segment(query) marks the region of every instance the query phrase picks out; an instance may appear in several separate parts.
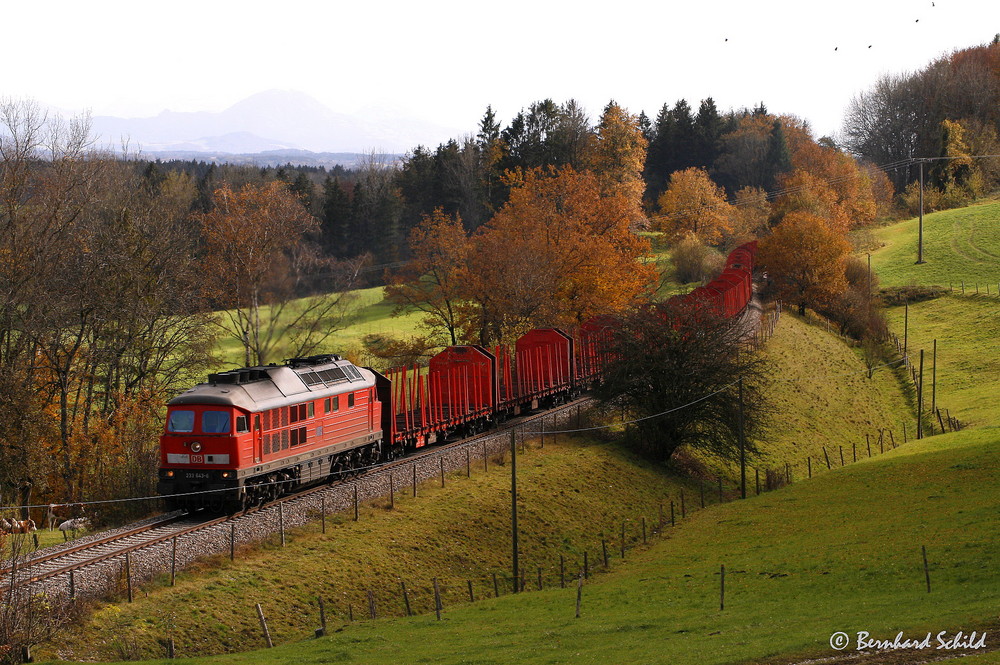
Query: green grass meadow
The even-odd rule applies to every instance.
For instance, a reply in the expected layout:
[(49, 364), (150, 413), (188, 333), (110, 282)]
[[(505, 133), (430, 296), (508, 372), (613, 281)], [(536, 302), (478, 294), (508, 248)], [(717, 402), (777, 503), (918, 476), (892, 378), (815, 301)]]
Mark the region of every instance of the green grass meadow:
[[(373, 517), (368, 511), (358, 524), (343, 522), (325, 537), (312, 530), (296, 534), (289, 549), (270, 548), (198, 575), (186, 575), (178, 588), (155, 590), (132, 606), (119, 605), (95, 614), (94, 623), (108, 627), (130, 626), (133, 634), (163, 636), (172, 623), (181, 655), (231, 633), (243, 643), (262, 643), (252, 607), (262, 602), (280, 648), (198, 660), (207, 663), (433, 662), (438, 663), (676, 663), (793, 662), (806, 657), (835, 655), (828, 642), (833, 633), (867, 631), (878, 638), (962, 630), (996, 630), (1000, 587), (999, 460), (995, 452), (1000, 430), (985, 428), (930, 438), (774, 492), (697, 511), (647, 547), (628, 550), (624, 563), (615, 551), (610, 570), (583, 584), (581, 618), (575, 618), (576, 589), (571, 586), (464, 603), (462, 577), (473, 575), (478, 563), (458, 557), (472, 524), (497, 533), (495, 567), (504, 567), (503, 473), (455, 484), (437, 494), (400, 503), (400, 510)], [(432, 612), (430, 585), (410, 568), (405, 569), (420, 616), (402, 618), (394, 557), (379, 557), (385, 547), (425, 551), (452, 565), (440, 622)], [(359, 576), (368, 568), (380, 569), (396, 595), (377, 602), (396, 618), (345, 621), (343, 607), (347, 599), (337, 592), (348, 563)], [(525, 487), (566, 465), (556, 457), (580, 454), (567, 444), (527, 456)], [(472, 512), (447, 502), (433, 506), (449, 492), (477, 492), (491, 486), (494, 501)], [(334, 613), (328, 638), (308, 639), (308, 627), (319, 624), (313, 596), (325, 592)], [(295, 563), (307, 571), (275, 598), (271, 595), (282, 568)], [(531, 509), (525, 511), (525, 533), (556, 532), (562, 526), (550, 521), (533, 530)], [(920, 547), (927, 548), (932, 591), (927, 592)], [(720, 566), (726, 567), (725, 608), (720, 610)], [(526, 507), (551, 495), (551, 489), (524, 497)], [(92, 645), (114, 639), (114, 630), (97, 640), (95, 631), (85, 629)], [(607, 462), (607, 447), (591, 446), (582, 449)], [(593, 529), (612, 516), (591, 513)], [(324, 558), (325, 566), (305, 557), (312, 550)], [(362, 614), (363, 598), (356, 598), (355, 618)], [(145, 619), (131, 615), (145, 604)], [(477, 580), (477, 595), (490, 595)], [(534, 563), (528, 546), (523, 563)]]
[(872, 254), (872, 265), (879, 277), (882, 286), (952, 286), (959, 291), (964, 280), (966, 292), (974, 291), (977, 281), (984, 294), (988, 283), (992, 294), (996, 295), (1000, 276), (1000, 201), (992, 200), (963, 208), (932, 213), (924, 216), (923, 231), (924, 235), (923, 264), (916, 264), (919, 232), (919, 223), (916, 218), (878, 229), (874, 236), (883, 246)]
[[(372, 334), (386, 334), (398, 337), (406, 337), (425, 333), (417, 327), (424, 315), (418, 312), (405, 313), (396, 317), (391, 316), (395, 305), (384, 300), (381, 286), (352, 291), (350, 303), (346, 306), (346, 316), (340, 324), (344, 327), (331, 334), (315, 353), (334, 353), (345, 357), (359, 355), (363, 349), (362, 341), (365, 336)], [(217, 342), (216, 351), (221, 361), (219, 369), (227, 369), (244, 366), (243, 346), (234, 335), (222, 334)], [(279, 362), (291, 355), (292, 349), (278, 344), (272, 354), (271, 362)], [(268, 320), (268, 311), (263, 311), (262, 316), (265, 326)], [(220, 314), (220, 323), (225, 321), (224, 315)], [(297, 303), (293, 303), (289, 306), (294, 309)]]

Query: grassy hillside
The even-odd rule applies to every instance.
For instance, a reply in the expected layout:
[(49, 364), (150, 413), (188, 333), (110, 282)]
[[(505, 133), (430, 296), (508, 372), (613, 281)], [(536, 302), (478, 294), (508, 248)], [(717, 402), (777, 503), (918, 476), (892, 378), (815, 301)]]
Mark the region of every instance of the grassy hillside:
[(880, 229), (876, 233), (876, 237), (885, 246), (872, 254), (872, 267), (878, 273), (882, 286), (935, 285), (948, 287), (952, 283), (957, 290), (964, 279), (967, 287), (979, 282), (984, 291), (986, 282), (991, 284), (991, 290), (995, 295), (1000, 279), (1000, 201), (990, 201), (969, 207), (933, 213), (924, 216), (924, 264), (916, 265), (918, 237), (918, 219), (913, 219)]
[[(925, 404), (928, 409), (931, 403), (933, 339), (937, 339), (937, 406), (963, 421), (975, 425), (1000, 425), (1000, 391), (1000, 359), (996, 352), (1000, 331), (1000, 298), (964, 296), (955, 294), (909, 306), (908, 345), (912, 362), (919, 363), (919, 349), (925, 350)], [(904, 307), (890, 309), (889, 314), (892, 327), (902, 339)]]
[[(254, 603), (261, 602), (269, 618), (271, 632), (277, 644), (299, 639), (317, 626), (316, 597), (323, 594), (332, 623), (344, 622), (350, 602), (356, 617), (368, 614), (367, 590), (373, 590), (380, 614), (401, 615), (400, 579), (406, 580), (415, 611), (426, 613), (432, 609), (432, 578), (439, 577), (447, 607), (468, 600), (467, 580), (473, 580), (475, 597), (493, 596), (492, 573), (498, 574), (502, 593), (510, 593), (509, 467), (492, 461), (488, 473), (477, 467), (472, 479), (453, 475), (444, 488), (428, 482), (413, 499), (409, 487), (399, 493), (393, 511), (386, 500), (365, 507), (358, 522), (342, 514), (323, 535), (318, 522), (292, 535), (289, 546), (270, 545), (261, 550), (240, 552), (235, 563), (219, 557), (197, 570), (179, 576), (176, 587), (151, 588), (132, 604), (104, 604), (83, 624), (61, 639), (60, 655), (83, 659), (162, 654), (155, 640), (174, 635), (181, 653), (189, 655), (251, 649), (261, 645)], [(559, 555), (566, 557), (568, 572), (579, 570), (585, 549), (596, 568), (603, 533), (613, 554), (618, 549), (622, 520), (628, 520), (627, 539), (640, 539), (641, 518), (645, 515), (650, 531), (664, 500), (669, 520), (669, 496), (676, 497), (682, 484), (613, 445), (564, 438), (555, 446), (550, 438), (543, 449), (532, 448), (519, 460), (521, 557), (529, 586), (537, 585), (537, 567), (544, 567), (544, 585), (558, 584)], [(123, 626), (133, 627), (134, 644), (124, 640)], [(687, 495), (694, 496), (693, 485), (687, 485)]]
[(878, 369), (870, 380), (858, 352), (813, 319), (801, 318), (786, 310), (765, 352), (773, 367), (771, 397), (776, 410), (769, 438), (764, 444), (762, 466), (779, 466), (788, 461), (803, 476), (806, 472), (805, 456), (812, 455), (815, 473), (819, 459), (824, 461), (823, 446), (836, 466), (840, 464), (839, 450), (843, 447), (847, 463), (852, 460), (852, 444), (856, 444), (858, 456), (867, 456), (865, 436), (870, 434), (872, 442), (877, 441), (880, 428), (890, 429), (898, 443), (902, 443), (904, 423), (913, 433), (915, 426), (911, 395), (904, 393), (898, 374), (889, 368)]
[[(260, 641), (253, 603), (264, 604), (277, 643), (300, 639), (316, 626), (315, 596), (323, 593), (329, 611), (342, 621), (351, 602), (356, 617), (367, 612), (366, 589), (373, 589), (381, 613), (400, 614), (399, 577), (407, 580), (415, 606), (425, 613), (431, 611), (431, 577), (441, 577), (448, 609), (467, 598), (466, 580), (473, 579), (476, 598), (492, 594), (492, 572), (497, 572), (503, 585), (509, 568), (509, 478), (506, 467), (495, 466), (487, 475), (478, 470), (474, 478), (422, 489), (416, 501), (401, 493), (393, 512), (382, 502), (365, 510), (359, 523), (340, 518), (336, 527), (321, 535), (317, 524), (296, 534), (288, 548), (269, 546), (261, 552), (244, 552), (234, 565), (220, 558), (200, 571), (183, 575), (174, 589), (156, 587), (134, 604), (105, 605), (67, 638), (61, 652), (80, 658), (103, 658), (160, 653), (156, 640), (173, 633), (182, 653), (213, 653), (254, 648)], [(522, 552), (530, 586), (536, 586), (537, 566), (544, 566), (545, 586), (557, 584), (559, 554), (565, 555), (570, 573), (578, 569), (585, 549), (595, 568), (600, 557), (602, 532), (613, 557), (618, 557), (621, 522), (628, 519), (628, 540), (638, 540), (643, 515), (651, 531), (662, 501), (667, 520), (672, 499), (680, 516), (680, 491), (683, 487), (689, 512), (699, 503), (700, 485), (693, 479), (681, 480), (622, 451), (615, 446), (590, 440), (563, 438), (560, 444), (531, 452), (522, 463)], [(833, 446), (906, 416), (906, 401), (888, 372), (867, 380), (857, 354), (823, 329), (791, 316), (784, 317), (768, 350), (775, 364), (775, 401), (779, 406), (773, 438), (763, 444), (765, 458), (751, 462), (755, 466), (793, 464), (795, 480), (806, 478), (804, 455), (813, 455), (817, 475), (822, 445)], [(122, 641), (122, 626), (141, 626), (136, 643)], [(715, 486), (710, 479), (706, 500), (716, 502)], [(729, 465), (729, 487), (736, 471)], [(306, 581), (301, 571), (311, 571)]]
[[(422, 616), (348, 623), (340, 612), (331, 637), (288, 644), (276, 649), (200, 662), (332, 662), (541, 663), (564, 662), (601, 663), (671, 663), (791, 662), (801, 657), (834, 655), (827, 642), (835, 631), (867, 631), (884, 640), (901, 631), (912, 637), (929, 632), (1000, 628), (995, 611), (1000, 598), (1000, 483), (1000, 458), (994, 454), (1000, 430), (990, 428), (931, 438), (775, 492), (697, 512), (648, 548), (630, 551), (626, 562), (583, 586), (581, 619), (574, 618), (575, 588), (558, 588), (457, 606), (455, 594), (447, 598), (442, 622), (430, 613), (427, 583), (420, 589)], [(335, 566), (313, 569), (291, 589), (295, 595), (308, 588), (302, 600), (278, 602), (266, 592), (283, 558), (257, 574), (228, 566), (173, 593), (188, 601), (180, 604), (161, 591), (136, 604), (153, 606), (160, 617), (172, 611), (176, 621), (190, 626), (178, 641), (182, 654), (198, 648), (197, 643), (229, 632), (254, 640), (253, 602), (262, 602), (274, 625), (294, 616), (303, 630), (316, 624), (315, 611), (308, 606), (311, 593), (332, 585)], [(401, 548), (434, 550), (445, 559), (454, 559), (454, 547), (469, 535), (462, 519), (446, 537), (434, 530)], [(120, 615), (102, 614), (103, 625), (137, 625), (124, 606)], [(320, 536), (297, 536), (296, 548), (327, 548)], [(380, 569), (392, 564), (357, 549), (350, 555)], [(920, 546), (927, 548), (932, 590), (927, 593)], [(163, 635), (166, 624), (138, 621), (143, 632)], [(726, 566), (725, 609), (720, 609), (720, 568)], [(295, 631), (278, 628), (279, 642), (296, 636)], [(252, 590), (236, 585), (247, 576), (255, 579)], [(233, 627), (215, 617), (225, 610)], [(341, 530), (371, 528), (366, 521)], [(606, 518), (597, 513), (595, 527)]]

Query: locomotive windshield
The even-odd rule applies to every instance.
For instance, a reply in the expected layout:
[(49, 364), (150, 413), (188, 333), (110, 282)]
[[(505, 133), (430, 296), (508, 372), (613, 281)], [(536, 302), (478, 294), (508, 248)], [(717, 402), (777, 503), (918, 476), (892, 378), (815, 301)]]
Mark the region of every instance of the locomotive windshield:
[(230, 421), (230, 413), (227, 411), (205, 411), (202, 415), (202, 432), (208, 434), (229, 433), (231, 428)]
[(184, 409), (170, 410), (167, 425), (167, 432), (174, 433), (195, 433), (200, 414), (200, 426), (197, 431), (204, 434), (229, 434), (232, 430), (232, 419), (230, 411), (208, 410), (199, 413), (193, 410)]
[(194, 428), (195, 415), (193, 410), (173, 410), (170, 414), (167, 427), (168, 432), (178, 432), (183, 433), (192, 432)]

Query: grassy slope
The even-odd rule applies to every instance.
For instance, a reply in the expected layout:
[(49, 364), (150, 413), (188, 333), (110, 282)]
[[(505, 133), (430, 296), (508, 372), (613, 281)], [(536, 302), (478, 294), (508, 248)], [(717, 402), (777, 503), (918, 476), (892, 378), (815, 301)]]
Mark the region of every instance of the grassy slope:
[[(154, 641), (174, 633), (181, 653), (211, 653), (252, 648), (260, 644), (254, 603), (262, 602), (276, 643), (298, 639), (316, 627), (315, 597), (322, 593), (334, 622), (345, 619), (349, 602), (357, 616), (367, 613), (367, 588), (374, 591), (381, 613), (401, 614), (399, 578), (406, 579), (416, 611), (431, 611), (433, 576), (441, 578), (445, 605), (450, 607), (467, 598), (466, 580), (473, 579), (477, 598), (493, 592), (491, 574), (495, 572), (509, 591), (509, 470), (493, 462), (486, 474), (479, 465), (470, 481), (460, 474), (442, 488), (431, 482), (420, 489), (418, 499), (411, 498), (408, 488), (400, 493), (393, 511), (387, 509), (387, 500), (364, 509), (359, 523), (341, 515), (324, 536), (317, 522), (295, 534), (287, 548), (270, 545), (259, 551), (242, 551), (234, 564), (220, 557), (202, 570), (181, 575), (175, 588), (153, 588), (133, 604), (105, 605), (63, 640), (62, 654), (83, 658), (116, 657), (122, 626), (137, 627), (143, 654), (160, 653)], [(538, 566), (543, 566), (547, 585), (557, 584), (559, 554), (565, 555), (570, 570), (578, 569), (586, 548), (592, 563), (597, 561), (602, 532), (606, 534), (612, 551), (616, 549), (622, 520), (629, 519), (628, 538), (637, 539), (642, 515), (652, 528), (661, 501), (679, 491), (679, 483), (613, 445), (563, 439), (557, 446), (549, 442), (519, 459), (521, 556), (529, 584), (534, 585)]]
[(869, 380), (858, 352), (822, 328), (786, 310), (765, 352), (775, 369), (772, 378), (772, 400), (776, 409), (771, 435), (763, 447), (763, 466), (779, 466), (788, 460), (804, 476), (806, 469), (805, 455), (812, 455), (814, 473), (819, 460), (824, 460), (822, 449), (825, 445), (833, 463), (839, 465), (839, 447), (844, 447), (845, 460), (852, 459), (852, 444), (858, 444), (858, 456), (866, 455), (865, 435), (870, 434), (873, 442), (877, 441), (879, 428), (890, 428), (900, 444), (903, 439), (903, 423), (912, 431), (916, 424), (909, 403), (910, 397), (904, 394), (898, 377), (892, 370), (879, 368)]
[[(508, 476), (495, 470), (441, 489), (428, 488), (416, 502), (402, 497), (393, 513), (377, 507), (367, 511), (359, 525), (347, 520), (323, 537), (314, 527), (296, 536), (292, 547), (245, 554), (235, 566), (220, 560), (220, 567), (183, 577), (175, 590), (156, 589), (133, 605), (106, 606), (66, 640), (77, 657), (114, 656), (119, 626), (141, 626), (145, 653), (155, 653), (155, 640), (172, 630), (183, 653), (246, 649), (259, 643), (252, 603), (262, 601), (271, 619), (272, 631), (279, 643), (308, 634), (315, 622), (314, 595), (324, 593), (331, 611), (343, 616), (350, 601), (359, 616), (367, 605), (363, 589), (376, 590), (379, 607), (400, 610), (397, 575), (406, 575), (417, 605), (429, 612), (430, 577), (443, 577), (448, 608), (465, 595), (464, 579), (475, 578), (477, 597), (488, 591), (493, 582), (482, 577), (508, 570)], [(535, 575), (538, 560), (546, 566), (547, 584), (552, 584), (560, 552), (577, 567), (585, 547), (596, 562), (603, 530), (616, 551), (621, 518), (633, 518), (628, 532), (636, 538), (640, 511), (652, 525), (660, 501), (678, 500), (679, 482), (607, 445), (578, 441), (533, 452), (521, 467), (525, 501), (521, 521), (524, 564)], [(805, 478), (803, 454), (821, 455), (820, 448), (890, 420), (906, 408), (888, 373), (868, 382), (856, 354), (824, 331), (794, 317), (786, 315), (770, 345), (780, 379), (775, 385), (780, 421), (803, 431), (798, 437), (786, 432), (766, 444), (767, 463), (779, 465), (785, 454), (799, 467), (794, 478)], [(320, 571), (311, 578), (323, 580), (319, 585), (303, 583), (298, 573), (280, 574), (285, 569)], [(844, 375), (847, 387), (833, 391), (824, 373)], [(687, 508), (697, 504), (697, 485), (686, 483)], [(285, 613), (275, 606), (275, 597), (284, 597)], [(801, 420), (794, 414), (807, 408), (809, 416)], [(409, 571), (426, 570), (422, 580)]]
[[(883, 286), (904, 286), (910, 284), (954, 286), (953, 295), (909, 306), (908, 345), (914, 362), (918, 362), (919, 349), (925, 350), (925, 381), (929, 389), (933, 339), (938, 340), (937, 404), (963, 420), (976, 424), (1000, 424), (996, 402), (996, 377), (1000, 375), (1000, 362), (995, 354), (996, 341), (1000, 335), (1000, 300), (997, 283), (1000, 279), (1000, 202), (993, 201), (966, 208), (925, 215), (925, 265), (914, 265), (917, 230), (917, 220), (910, 220), (879, 230), (879, 236), (887, 245), (872, 255), (872, 262)], [(903, 338), (904, 307), (889, 310), (890, 326)], [(966, 283), (966, 294), (961, 296), (960, 285), (963, 279)], [(924, 398), (929, 407), (931, 394), (928, 389)], [(976, 282), (980, 283), (980, 295), (974, 295)], [(990, 296), (986, 295), (986, 283), (991, 283)]]
[[(445, 621), (437, 622), (433, 615), (346, 624), (337, 620), (331, 637), (288, 645), (272, 651), (210, 659), (201, 662), (384, 662), (488, 663), (719, 663), (784, 660), (797, 656), (831, 654), (827, 642), (833, 631), (866, 631), (890, 640), (900, 629), (913, 636), (931, 631), (984, 628), (984, 620), (995, 622), (1000, 593), (999, 459), (993, 452), (1000, 436), (997, 429), (980, 429), (928, 439), (770, 494), (699, 511), (647, 550), (632, 551), (627, 564), (583, 586), (583, 618), (574, 619), (574, 589), (555, 589), (457, 607), (446, 599)], [(217, 594), (220, 605), (234, 596), (220, 588), (234, 574), (224, 571), (201, 582), (198, 596)], [(241, 630), (253, 632), (251, 603), (263, 596), (270, 615), (279, 615), (279, 608), (259, 590), (239, 601), (239, 613), (249, 616)], [(920, 545), (927, 546), (933, 592), (927, 595), (921, 563)], [(719, 564), (727, 566), (726, 610), (719, 611)], [(306, 612), (305, 602), (284, 604), (288, 615)], [(445, 543), (438, 543), (445, 557), (452, 556)], [(438, 537), (433, 533), (424, 539), (429, 547)]]
[(1000, 201), (989, 201), (970, 207), (933, 213), (924, 216), (924, 264), (916, 265), (918, 237), (918, 220), (914, 219), (880, 229), (875, 236), (886, 245), (872, 255), (872, 267), (878, 273), (882, 286), (932, 285), (960, 287), (961, 281), (965, 281), (967, 290), (979, 281), (983, 291), (987, 282), (995, 295), (1000, 278)]
[[(933, 354), (933, 340), (937, 339), (937, 406), (971, 425), (1000, 425), (996, 376), (1000, 376), (1000, 359), (997, 355), (997, 341), (1000, 337), (1000, 298), (974, 297), (955, 294), (909, 306), (908, 345), (912, 362), (919, 364), (919, 349), (925, 350), (925, 405), (930, 408), (931, 397)], [(901, 306), (889, 311), (892, 326), (902, 338), (904, 311)]]

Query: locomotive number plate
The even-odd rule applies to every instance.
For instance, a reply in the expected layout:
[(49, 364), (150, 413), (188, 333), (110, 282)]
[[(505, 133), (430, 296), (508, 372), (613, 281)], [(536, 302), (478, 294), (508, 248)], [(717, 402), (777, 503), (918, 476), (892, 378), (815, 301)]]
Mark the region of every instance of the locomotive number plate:
[(192, 464), (204, 464), (204, 455), (200, 455), (192, 454), (190, 458)]

